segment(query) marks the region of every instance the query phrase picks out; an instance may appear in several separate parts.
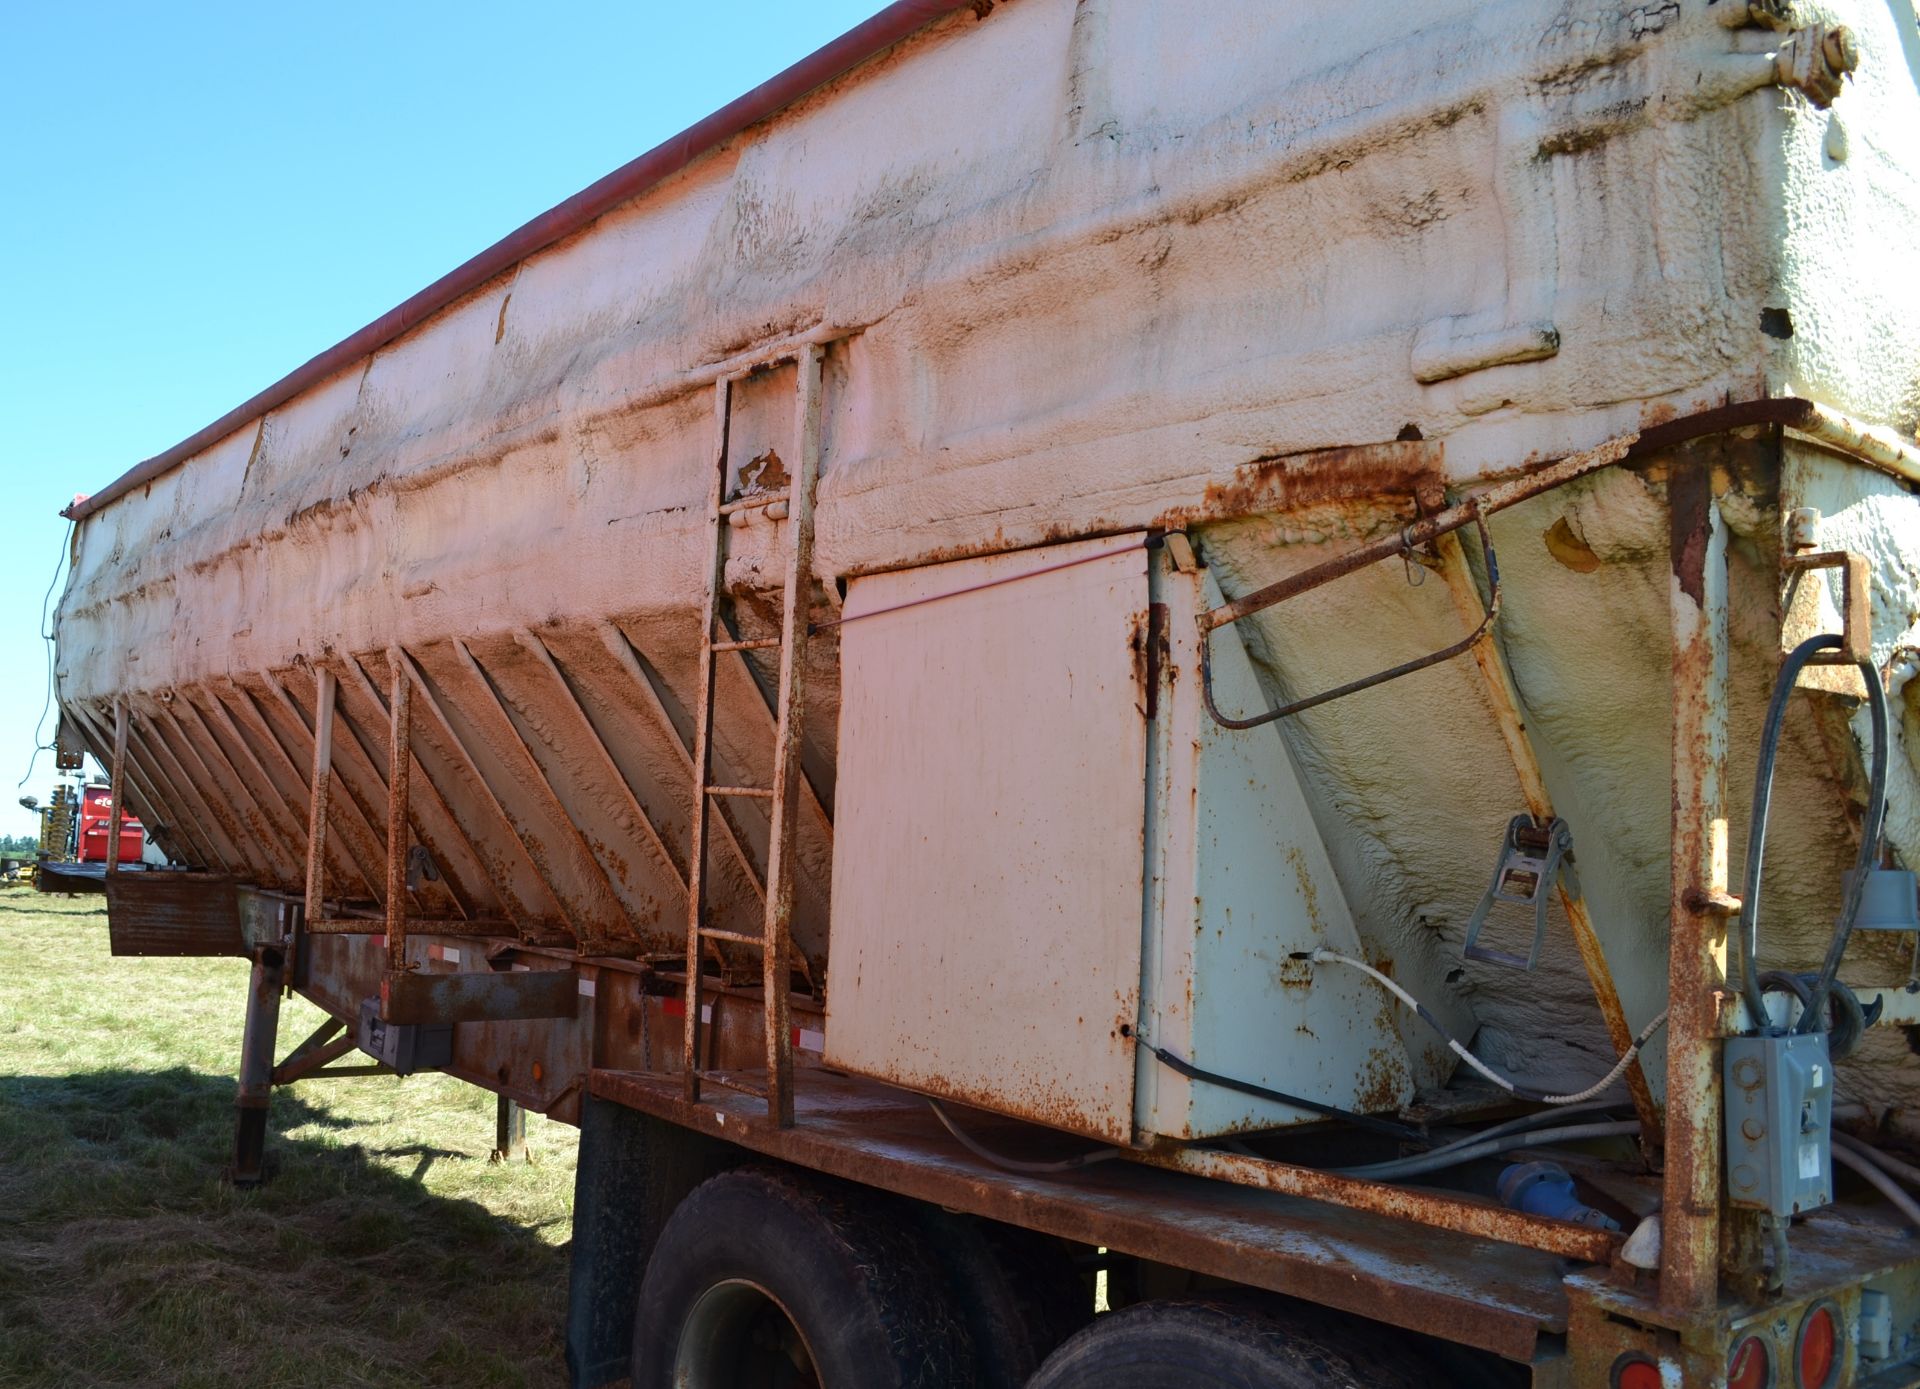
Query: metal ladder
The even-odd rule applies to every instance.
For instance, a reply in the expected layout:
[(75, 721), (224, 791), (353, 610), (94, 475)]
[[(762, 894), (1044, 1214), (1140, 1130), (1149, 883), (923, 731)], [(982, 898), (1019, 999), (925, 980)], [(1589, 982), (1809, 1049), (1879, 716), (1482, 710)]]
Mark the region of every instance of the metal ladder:
[[(796, 813), (804, 700), (804, 663), (820, 445), (821, 346), (807, 343), (716, 381), (716, 444), (707, 512), (709, 559), (703, 614), (693, 765), (696, 790), (689, 867), (683, 1066), (687, 1099), (698, 1100), (703, 1079), (766, 1099), (769, 1118), (781, 1128), (794, 1124), (792, 1045), (789, 1000)], [(725, 942), (762, 950), (767, 1082), (763, 1087), (700, 1066), (701, 967), (706, 942)], [(724, 652), (780, 650), (772, 786), (766, 787), (719, 785), (712, 782), (716, 657)], [(725, 500), (731, 473), (729, 442), (734, 382), (787, 361), (796, 366), (795, 458), (787, 488)], [(738, 797), (770, 801), (770, 827), (763, 930), (758, 936), (707, 925), (707, 857), (715, 799)], [(786, 503), (788, 546), (780, 636), (737, 640), (720, 623), (733, 515)]]

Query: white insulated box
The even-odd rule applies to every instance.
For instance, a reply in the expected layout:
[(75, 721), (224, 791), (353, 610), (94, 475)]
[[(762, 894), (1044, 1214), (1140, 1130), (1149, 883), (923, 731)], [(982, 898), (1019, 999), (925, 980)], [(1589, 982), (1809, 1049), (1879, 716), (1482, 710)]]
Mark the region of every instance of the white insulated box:
[[(1145, 1040), (1207, 1070), (1340, 1107), (1394, 1108), (1412, 1091), (1404, 1055), (1384, 1002), (1351, 971), (1313, 970), (1291, 956), (1320, 944), (1357, 953), (1360, 943), (1277, 728), (1228, 732), (1201, 707), (1195, 615), (1210, 592), (1203, 572), (1179, 573), (1137, 533), (853, 579), (845, 606), (826, 1061), (836, 1067), (1121, 1144), (1156, 1134), (1191, 1138), (1299, 1122), (1313, 1115), (1175, 1074), (1138, 1042)], [(1220, 699), (1255, 708), (1263, 697), (1232, 629), (1214, 634), (1213, 664)]]

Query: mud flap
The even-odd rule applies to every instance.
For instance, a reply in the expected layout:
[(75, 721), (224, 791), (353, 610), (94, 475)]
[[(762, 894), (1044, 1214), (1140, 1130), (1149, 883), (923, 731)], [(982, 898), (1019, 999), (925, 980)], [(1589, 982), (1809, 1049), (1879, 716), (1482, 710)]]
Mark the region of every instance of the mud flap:
[(243, 935), (237, 885), (231, 877), (201, 873), (162, 871), (125, 871), (104, 875), (111, 954), (117, 956), (247, 956), (248, 950)]

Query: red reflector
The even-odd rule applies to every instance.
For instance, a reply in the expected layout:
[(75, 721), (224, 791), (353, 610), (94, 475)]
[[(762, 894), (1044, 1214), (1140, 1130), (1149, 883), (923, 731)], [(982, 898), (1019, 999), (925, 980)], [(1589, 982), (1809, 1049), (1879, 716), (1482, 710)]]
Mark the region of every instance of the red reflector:
[(1630, 1353), (1616, 1362), (1613, 1374), (1613, 1389), (1663, 1389), (1662, 1377), (1656, 1364), (1635, 1353)]
[(1757, 1336), (1749, 1336), (1736, 1346), (1730, 1359), (1727, 1380), (1728, 1389), (1768, 1389), (1772, 1382), (1770, 1353), (1766, 1342)]
[(1838, 1357), (1839, 1334), (1832, 1304), (1822, 1303), (1813, 1308), (1802, 1322), (1797, 1345), (1797, 1383), (1800, 1389), (1826, 1389), (1831, 1382)]

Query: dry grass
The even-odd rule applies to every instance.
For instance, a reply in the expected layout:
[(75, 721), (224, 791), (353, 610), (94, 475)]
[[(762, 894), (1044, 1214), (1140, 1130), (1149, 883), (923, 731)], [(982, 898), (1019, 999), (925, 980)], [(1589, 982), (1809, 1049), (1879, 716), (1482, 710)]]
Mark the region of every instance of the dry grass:
[[(308, 1081), (275, 1095), (268, 1157), (275, 1179), (256, 1191), (233, 1190), (219, 1176), (230, 1154), (246, 966), (238, 960), (111, 960), (100, 898), (49, 898), (15, 887), (0, 891), (0, 1385), (539, 1385), (564, 1383), (561, 1350), (575, 1132), (530, 1116), (531, 1164), (492, 1164), (493, 1096), (441, 1076)], [(297, 998), (282, 1009), (281, 1054), (319, 1023), (321, 1015)]]

